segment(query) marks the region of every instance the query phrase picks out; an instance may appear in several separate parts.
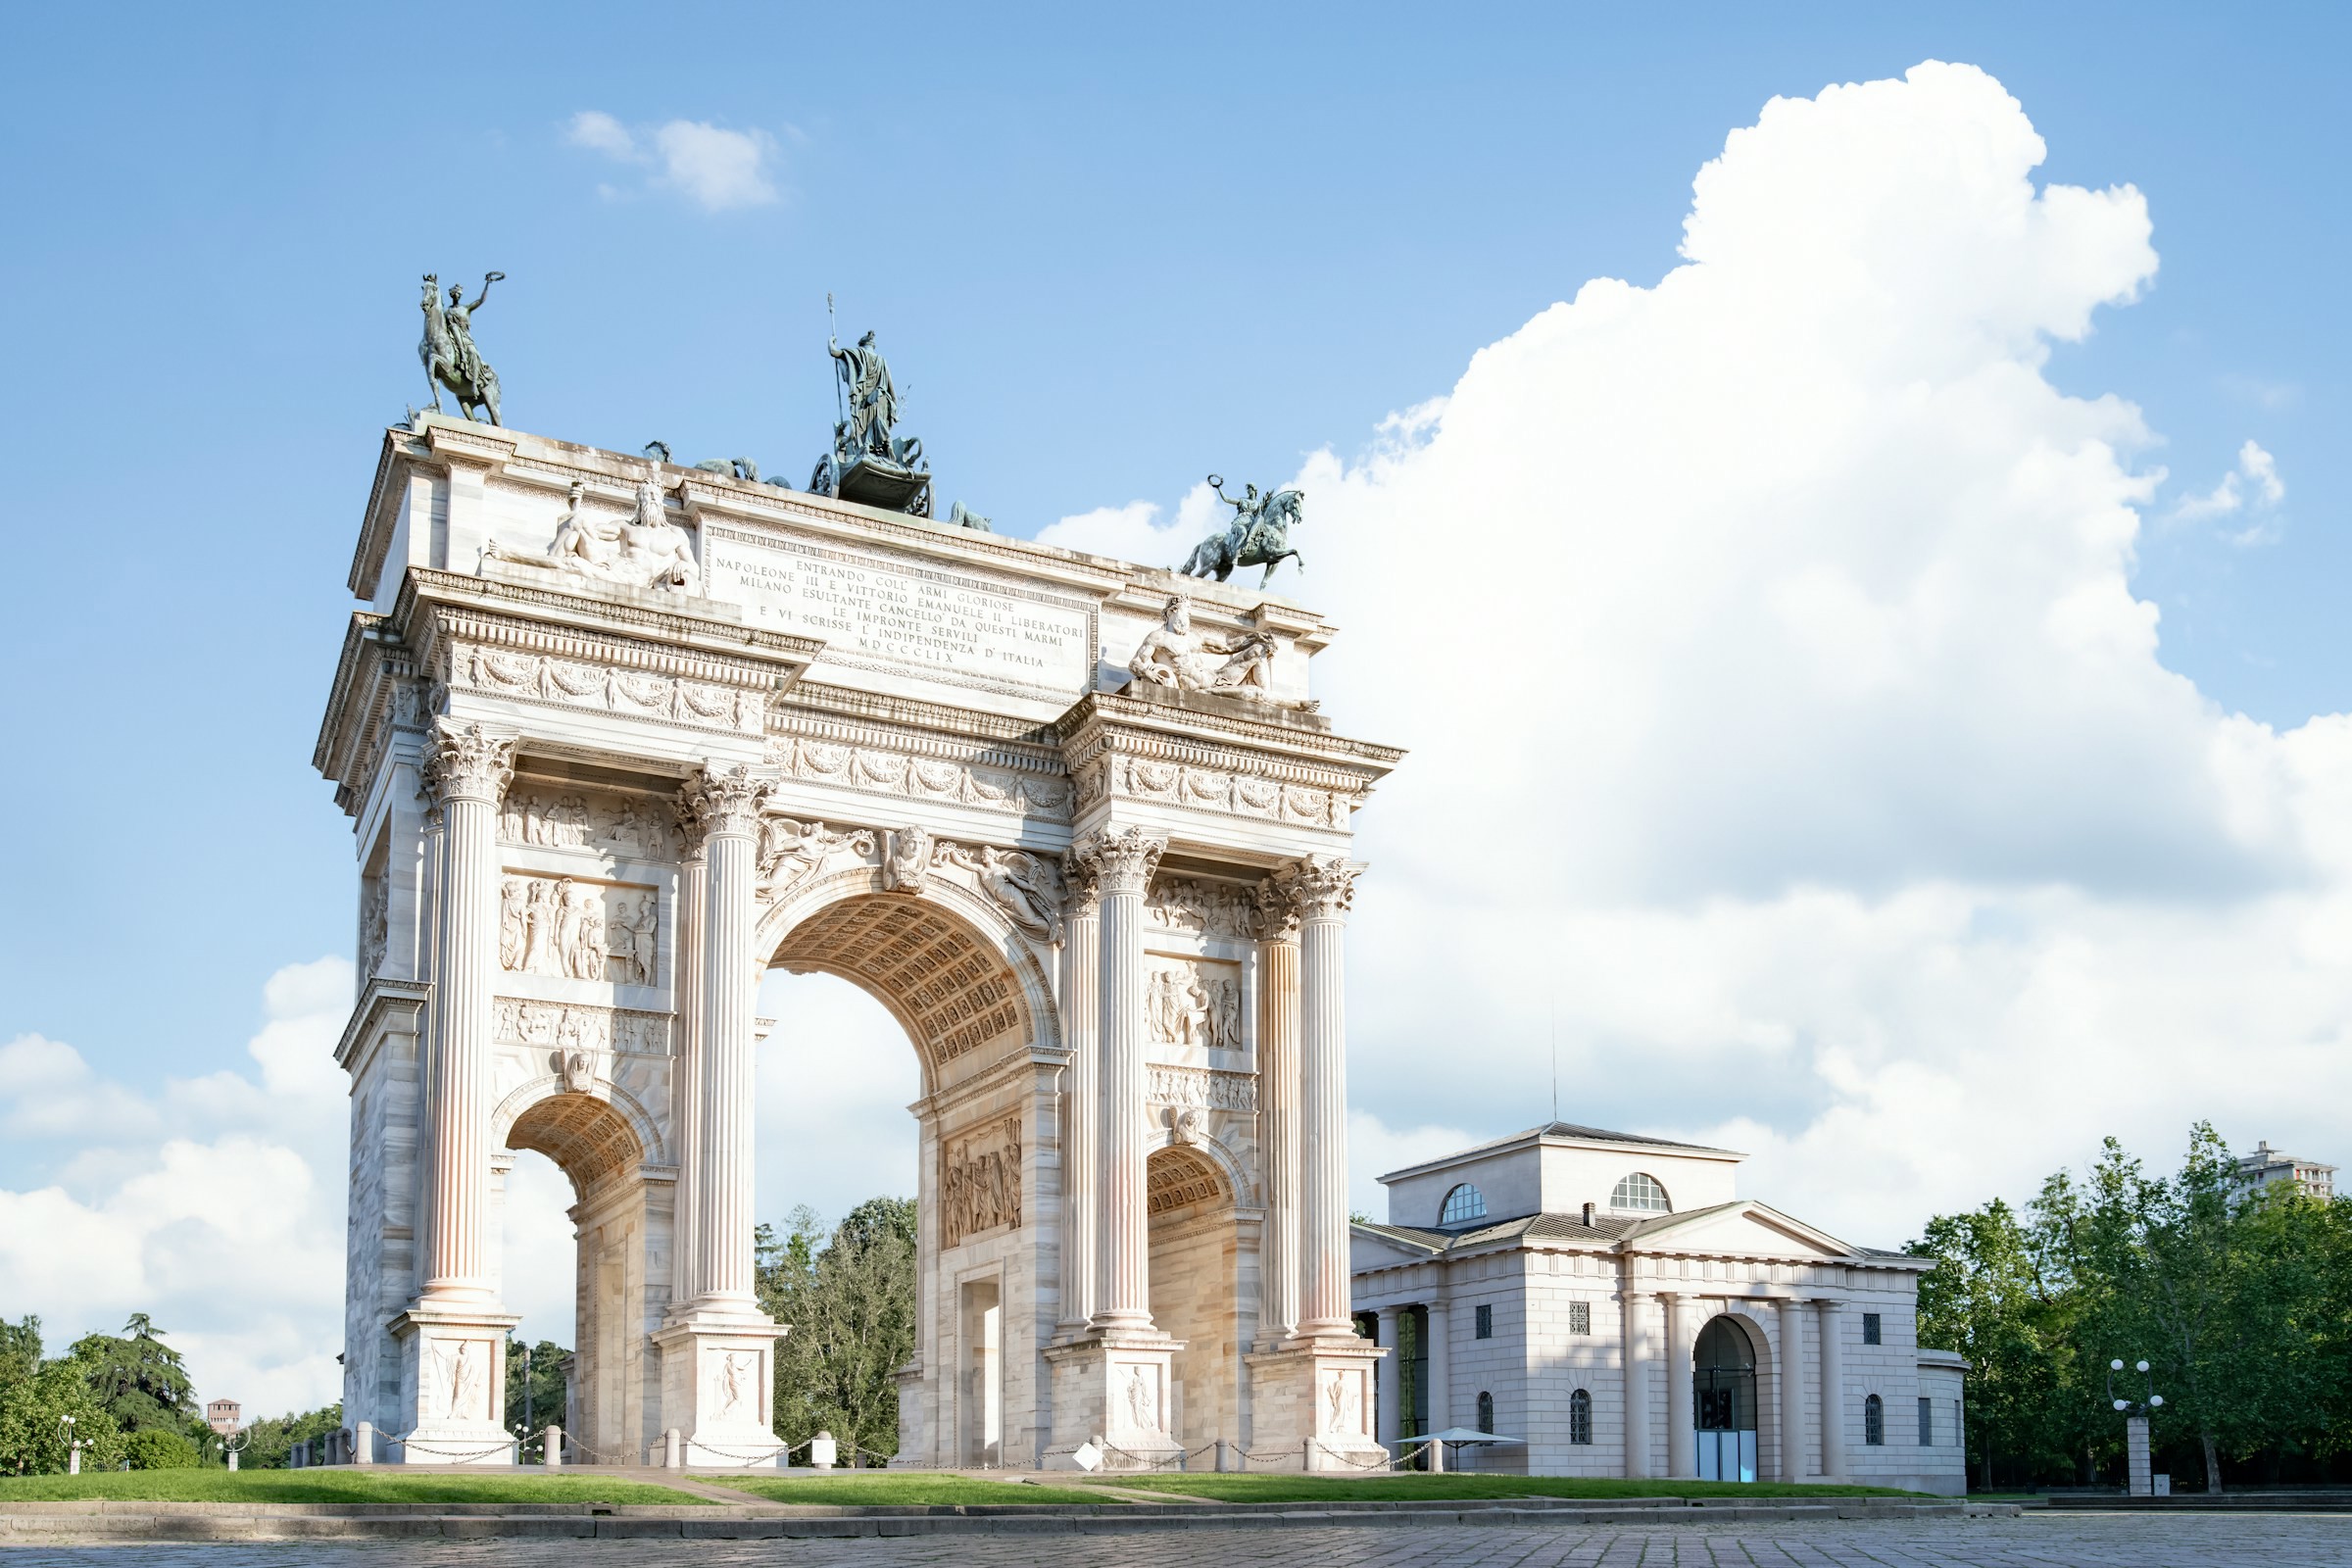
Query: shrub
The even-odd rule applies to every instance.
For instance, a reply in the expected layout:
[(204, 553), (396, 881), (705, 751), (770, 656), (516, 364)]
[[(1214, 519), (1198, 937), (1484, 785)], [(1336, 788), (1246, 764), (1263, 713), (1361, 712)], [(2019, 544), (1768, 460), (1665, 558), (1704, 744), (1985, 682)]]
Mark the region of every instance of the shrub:
[(196, 1469), (200, 1463), (199, 1450), (189, 1439), (176, 1433), (151, 1428), (134, 1432), (123, 1440), (123, 1452), (135, 1470)]

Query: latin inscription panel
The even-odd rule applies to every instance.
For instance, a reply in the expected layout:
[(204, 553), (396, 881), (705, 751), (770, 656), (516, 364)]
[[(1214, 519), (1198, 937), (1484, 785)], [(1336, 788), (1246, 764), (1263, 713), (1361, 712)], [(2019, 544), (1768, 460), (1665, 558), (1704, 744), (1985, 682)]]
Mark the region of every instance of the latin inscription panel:
[(826, 641), (828, 662), (925, 672), (966, 684), (1025, 688), (1073, 697), (1089, 689), (1094, 667), (1094, 626), (1090, 610), (1074, 601), (1020, 590), (951, 572), (891, 566), (817, 546), (713, 524), (707, 529), (710, 594), (745, 605), (756, 623)]

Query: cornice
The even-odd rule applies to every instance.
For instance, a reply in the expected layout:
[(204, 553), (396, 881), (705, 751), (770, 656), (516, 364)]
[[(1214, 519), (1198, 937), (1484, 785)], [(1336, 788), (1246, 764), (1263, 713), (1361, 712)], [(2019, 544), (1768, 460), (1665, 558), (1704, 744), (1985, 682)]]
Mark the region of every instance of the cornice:
[(364, 1064), (358, 1057), (359, 1047), (368, 1039), (383, 1032), (376, 1025), (393, 1010), (420, 1012), (432, 990), (429, 983), (410, 980), (371, 978), (355, 1007), (334, 1051), (335, 1063), (356, 1075)]
[(1094, 693), (1080, 699), (1055, 723), (1066, 751), (1096, 735), (1127, 734), (1159, 736), (1178, 744), (1282, 754), (1362, 772), (1370, 779), (1386, 775), (1406, 755), (1402, 749), (1345, 737), (1324, 728), (1278, 716), (1283, 710), (1236, 699), (1211, 706), (1198, 699), (1180, 704), (1160, 697), (1142, 698), (1120, 693)]
[(742, 624), (732, 607), (700, 600), (715, 614), (644, 602), (643, 596), (584, 589), (575, 591), (412, 565), (408, 571), (389, 617), (399, 635), (406, 637), (419, 606), (460, 606), (500, 612), (519, 620), (541, 620), (606, 636), (623, 635), (647, 642), (670, 642), (710, 653), (726, 653), (795, 667), (795, 676), (823, 651), (822, 640)]

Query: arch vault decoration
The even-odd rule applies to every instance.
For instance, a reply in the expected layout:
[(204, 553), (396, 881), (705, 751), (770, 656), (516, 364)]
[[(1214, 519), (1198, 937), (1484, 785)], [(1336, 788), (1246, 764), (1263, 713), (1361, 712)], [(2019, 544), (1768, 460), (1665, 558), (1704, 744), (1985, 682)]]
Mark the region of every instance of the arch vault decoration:
[[(337, 1054), (353, 1084), (344, 1419), (383, 1435), (378, 1460), (507, 1463), (500, 1256), (504, 1176), (517, 1149), (553, 1158), (574, 1183), (580, 1329), (564, 1424), (589, 1461), (641, 1464), (676, 1431), (695, 1464), (772, 1463), (773, 1324), (753, 1294), (754, 997), (767, 967), (840, 974), (883, 1002), (921, 1061), (917, 1356), (900, 1373), (902, 1463), (1061, 1463), (1095, 1440), (1119, 1467), (1222, 1439), (1312, 1468), (1349, 1468), (1380, 1452), (1367, 1424), (1376, 1358), (1349, 1320), (1342, 970), (1351, 815), (1401, 754), (1339, 735), (1306, 695), (1308, 662), (1333, 633), (1311, 611), (1259, 592), (428, 414), (387, 432), (349, 580), (358, 597), (314, 760), (356, 826), (361, 994)], [(691, 542), (695, 564), (635, 588), (550, 545), (580, 534)]]

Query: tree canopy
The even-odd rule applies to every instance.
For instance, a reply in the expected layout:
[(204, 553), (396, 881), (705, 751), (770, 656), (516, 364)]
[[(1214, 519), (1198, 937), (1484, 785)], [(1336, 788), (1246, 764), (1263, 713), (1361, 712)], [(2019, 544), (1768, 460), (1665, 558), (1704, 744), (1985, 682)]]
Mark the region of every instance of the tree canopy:
[(781, 1240), (764, 1224), (759, 1229), (757, 1282), (761, 1307), (792, 1330), (777, 1348), (774, 1431), (793, 1446), (825, 1430), (842, 1444), (843, 1457), (888, 1457), (898, 1448), (897, 1371), (912, 1357), (916, 1347), (915, 1281), (916, 1204), (910, 1199), (877, 1198), (858, 1204), (828, 1234), (813, 1209), (796, 1208)]

